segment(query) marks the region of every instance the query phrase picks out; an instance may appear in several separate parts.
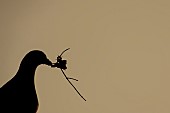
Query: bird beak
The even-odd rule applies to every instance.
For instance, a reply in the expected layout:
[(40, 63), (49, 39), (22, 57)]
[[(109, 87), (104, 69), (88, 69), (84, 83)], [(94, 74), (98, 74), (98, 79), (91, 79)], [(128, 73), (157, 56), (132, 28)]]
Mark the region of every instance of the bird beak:
[(47, 66), (52, 66), (52, 62), (48, 59), (47, 58), (44, 64), (49, 65)]

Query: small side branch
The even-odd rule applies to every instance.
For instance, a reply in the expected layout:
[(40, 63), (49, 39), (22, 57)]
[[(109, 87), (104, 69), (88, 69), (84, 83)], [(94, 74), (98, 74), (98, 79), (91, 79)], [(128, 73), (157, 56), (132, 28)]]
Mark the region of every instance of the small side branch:
[(71, 79), (77, 81), (79, 81), (77, 79), (73, 78), (67, 77), (67, 79)]

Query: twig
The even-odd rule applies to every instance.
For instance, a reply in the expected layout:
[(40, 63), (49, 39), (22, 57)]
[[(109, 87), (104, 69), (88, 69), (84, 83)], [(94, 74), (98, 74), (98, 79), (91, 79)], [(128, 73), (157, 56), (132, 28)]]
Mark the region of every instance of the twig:
[[(67, 80), (72, 86), (81, 97), (86, 101), (86, 100), (79, 92), (76, 88), (70, 81), (69, 79), (71, 79), (67, 77), (62, 69), (61, 70), (63, 74)], [(75, 80), (76, 80), (76, 79), (75, 78)]]
[(60, 55), (60, 58), (64, 52), (70, 49), (71, 48), (68, 48), (64, 50)]
[(71, 79), (77, 81), (79, 81), (77, 79), (73, 78), (67, 77), (67, 79)]

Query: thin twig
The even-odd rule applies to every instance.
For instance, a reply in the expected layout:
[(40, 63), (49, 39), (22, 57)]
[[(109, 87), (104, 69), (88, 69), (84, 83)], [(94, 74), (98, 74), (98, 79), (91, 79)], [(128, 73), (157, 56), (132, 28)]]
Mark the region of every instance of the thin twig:
[(77, 79), (73, 78), (67, 77), (67, 79), (71, 79), (77, 81), (79, 81)]
[(86, 101), (86, 100), (79, 92), (74, 85), (70, 82), (69, 78), (67, 78), (67, 77), (62, 69), (61, 70), (63, 74), (67, 80), (73, 87), (80, 96)]
[(59, 55), (62, 56), (62, 54), (66, 51), (70, 49), (71, 48), (68, 48), (66, 49)]

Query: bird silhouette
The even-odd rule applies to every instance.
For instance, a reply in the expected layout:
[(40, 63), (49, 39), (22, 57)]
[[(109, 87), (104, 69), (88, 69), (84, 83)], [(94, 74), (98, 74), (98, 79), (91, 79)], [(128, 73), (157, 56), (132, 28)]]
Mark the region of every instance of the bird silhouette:
[(42, 51), (36, 50), (32, 50), (34, 51), (31, 51), (27, 54), (25, 56), (21, 62), (20, 66), (15, 76), (0, 88), (0, 113), (36, 113), (38, 108), (38, 100), (35, 87), (34, 81), (34, 77), (37, 66), (38, 66), (41, 64), (45, 64), (51, 67), (52, 63), (46, 56)]

